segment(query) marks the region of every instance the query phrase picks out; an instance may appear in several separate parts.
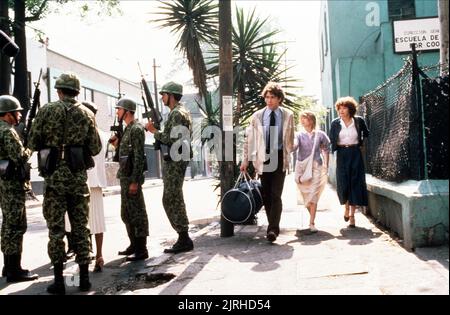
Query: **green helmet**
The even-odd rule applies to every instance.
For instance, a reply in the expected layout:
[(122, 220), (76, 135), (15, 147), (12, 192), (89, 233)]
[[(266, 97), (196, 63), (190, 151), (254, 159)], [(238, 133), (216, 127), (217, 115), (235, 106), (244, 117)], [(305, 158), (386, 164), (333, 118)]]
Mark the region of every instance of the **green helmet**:
[(172, 81), (163, 85), (163, 86), (160, 92), (159, 92), (160, 94), (165, 93), (181, 95), (182, 97), (183, 93), (183, 86), (180, 84), (179, 84)]
[(75, 74), (69, 73), (62, 73), (56, 81), (54, 86), (56, 89), (60, 88), (67, 89), (79, 92), (80, 90), (80, 82), (78, 78)]
[(128, 111), (135, 112), (136, 110), (136, 102), (132, 99), (127, 98), (123, 98), (121, 99), (120, 99), (115, 107), (116, 108), (122, 108)]
[(14, 112), (24, 110), (21, 106), (19, 101), (14, 97), (9, 95), (1, 95), (0, 98), (0, 113)]

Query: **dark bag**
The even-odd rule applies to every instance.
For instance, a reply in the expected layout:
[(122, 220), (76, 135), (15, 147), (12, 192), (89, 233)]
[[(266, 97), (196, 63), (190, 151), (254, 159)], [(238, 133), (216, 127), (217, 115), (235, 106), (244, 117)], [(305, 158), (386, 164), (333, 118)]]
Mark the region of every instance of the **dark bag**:
[(161, 143), (160, 146), (160, 150), (164, 161), (172, 161), (172, 160), (170, 156), (170, 146), (169, 146), (165, 144)]
[(75, 173), (93, 168), (95, 166), (95, 162), (92, 157), (88, 149), (84, 146), (67, 146), (65, 149), (65, 158), (72, 173)]
[(127, 177), (131, 176), (132, 170), (132, 160), (130, 156), (126, 155), (122, 156), (119, 156), (119, 167), (121, 171), (122, 175), (126, 176)]
[(225, 193), (221, 202), (221, 209), (223, 217), (230, 222), (236, 224), (242, 224), (248, 221), (249, 218), (256, 215), (263, 205), (261, 192), (260, 190), (261, 186), (257, 180), (247, 180), (247, 174), (241, 173), (236, 182), (234, 188)]
[(45, 148), (40, 150), (38, 153), (38, 168), (41, 175), (45, 177), (51, 176), (54, 172), (55, 171), (59, 156), (59, 152), (58, 148), (54, 147), (48, 147), (50, 148)]
[[(121, 170), (123, 175), (129, 177), (127, 176), (131, 176), (133, 170), (132, 155), (128, 156), (128, 155), (124, 156), (120, 156), (119, 159), (119, 166)], [(144, 155), (144, 159), (143, 172), (144, 172), (148, 171), (148, 167), (147, 158), (145, 154)]]
[(10, 160), (0, 160), (0, 177), (4, 180), (12, 180), (25, 181), (30, 179), (31, 164), (29, 163), (23, 163), (18, 166), (16, 166), (16, 164)]
[(12, 162), (9, 160), (0, 160), (0, 178), (4, 180), (8, 180), (12, 179), (8, 177), (10, 177), (12, 172), (11, 169)]

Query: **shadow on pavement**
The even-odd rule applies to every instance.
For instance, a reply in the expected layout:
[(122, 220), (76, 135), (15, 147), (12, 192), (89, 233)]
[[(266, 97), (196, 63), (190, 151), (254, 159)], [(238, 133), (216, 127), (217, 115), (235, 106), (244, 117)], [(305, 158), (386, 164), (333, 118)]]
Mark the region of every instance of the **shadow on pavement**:
[(319, 231), (315, 233), (311, 233), (309, 229), (304, 229), (300, 230), (297, 230), (295, 235), (298, 237), (298, 240), (292, 241), (288, 243), (295, 242), (299, 242), (304, 245), (316, 245), (321, 243), (322, 242), (335, 238), (335, 236), (330, 233), (323, 231), (319, 230)]
[[(266, 272), (274, 270), (280, 267), (279, 261), (291, 259), (293, 255), (293, 247), (287, 244), (268, 243), (266, 239), (260, 234), (241, 232), (236, 233), (233, 237), (222, 238), (218, 235), (209, 233), (201, 236), (194, 240), (195, 247), (194, 251), (171, 256), (166, 263), (157, 267), (154, 271), (160, 273), (170, 273), (173, 266), (184, 266), (184, 270), (176, 277), (176, 281), (172, 281), (163, 289), (158, 293), (162, 295), (175, 295), (180, 294), (184, 287), (201, 272), (208, 263), (218, 255), (231, 262), (236, 260), (242, 263), (251, 263), (255, 264), (251, 269), (257, 272)], [(218, 277), (223, 277), (223, 270), (218, 272)]]
[(371, 243), (373, 239), (378, 238), (384, 234), (381, 232), (374, 232), (373, 230), (361, 227), (356, 226), (354, 229), (349, 227), (340, 229), (341, 236), (336, 237), (337, 239), (342, 240), (348, 240), (350, 245), (363, 245)]
[(438, 263), (444, 267), (448, 272), (449, 268), (449, 249), (448, 244), (446, 245), (435, 247), (430, 247), (416, 248), (415, 252), (414, 253), (418, 258), (426, 262), (429, 262), (434, 261)]

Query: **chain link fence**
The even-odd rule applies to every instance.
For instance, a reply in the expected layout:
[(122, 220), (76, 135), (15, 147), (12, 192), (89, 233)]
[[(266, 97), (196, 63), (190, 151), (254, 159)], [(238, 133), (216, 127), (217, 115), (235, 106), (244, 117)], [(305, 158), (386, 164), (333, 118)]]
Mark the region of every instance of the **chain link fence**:
[[(424, 111), (422, 116), (422, 95), (416, 91), (415, 78), (414, 64), (411, 59), (406, 61), (404, 66), (399, 72), (373, 91), (361, 97), (360, 102), (359, 114), (365, 118), (371, 133), (366, 146), (365, 155), (367, 172), (381, 179), (399, 182), (410, 179), (417, 180), (436, 177), (436, 171), (442, 172), (446, 167), (448, 179), (448, 164), (441, 162), (442, 158), (437, 156), (446, 152), (448, 158), (448, 70), (447, 74), (447, 93), (442, 93), (442, 79), (426, 79), (423, 83), (423, 93), (425, 102)], [(426, 72), (435, 76), (439, 73), (440, 64), (418, 71), (426, 76)], [(423, 141), (423, 132), (424, 128), (426, 141)], [(446, 137), (442, 138), (444, 129)], [(430, 150), (423, 149), (429, 146)]]

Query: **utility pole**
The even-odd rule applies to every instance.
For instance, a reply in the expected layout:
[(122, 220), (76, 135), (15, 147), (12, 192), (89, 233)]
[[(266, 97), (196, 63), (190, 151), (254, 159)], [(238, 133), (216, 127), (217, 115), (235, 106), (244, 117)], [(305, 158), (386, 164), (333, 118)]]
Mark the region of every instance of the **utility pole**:
[[(232, 55), (232, 32), (231, 9), (231, 0), (221, 0), (219, 3), (219, 78), (220, 82), (221, 116), (222, 138), (222, 154), (219, 160), (220, 165), (221, 195), (222, 196), (233, 187), (234, 173), (234, 161), (226, 161), (226, 150), (233, 150), (233, 144), (231, 147), (227, 147), (226, 139), (229, 139), (230, 133), (232, 138), (233, 131), (224, 131), (224, 102), (229, 105), (229, 101), (233, 94), (233, 78)], [(221, 230), (220, 237), (229, 237), (234, 235), (234, 225), (221, 216), (220, 226)], [(224, 101), (226, 98), (227, 102)]]
[[(449, 60), (449, 4), (449, 0), (439, 0), (438, 5), (439, 16), (440, 24), (440, 36), (441, 40), (440, 55), (440, 64), (448, 64)], [(441, 68), (441, 75), (442, 73), (442, 67)]]

